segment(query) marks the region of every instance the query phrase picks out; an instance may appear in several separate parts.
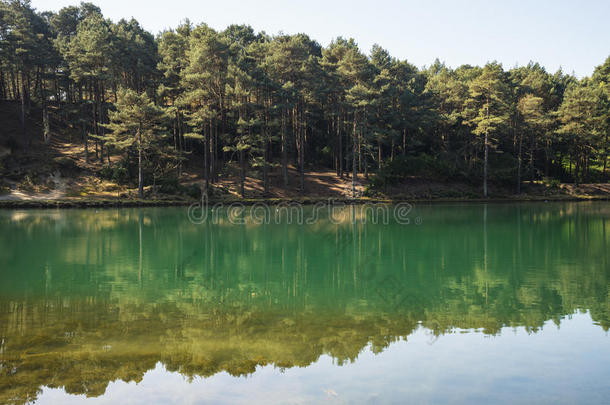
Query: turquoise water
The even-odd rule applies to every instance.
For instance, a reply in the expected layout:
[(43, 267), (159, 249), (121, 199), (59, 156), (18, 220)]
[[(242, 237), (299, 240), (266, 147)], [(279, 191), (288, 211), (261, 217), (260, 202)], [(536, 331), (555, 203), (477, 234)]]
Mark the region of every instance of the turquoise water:
[(348, 207), (331, 221), (323, 215), (308, 225), (285, 219), (262, 225), (246, 214), (242, 221), (223, 220), (194, 224), (184, 208), (86, 210), (0, 211), (0, 403), (206, 403), (607, 403), (610, 393), (610, 350), (609, 247), (610, 205), (603, 202), (590, 203), (421, 205), (409, 212), (410, 221), (379, 221), (362, 207)]

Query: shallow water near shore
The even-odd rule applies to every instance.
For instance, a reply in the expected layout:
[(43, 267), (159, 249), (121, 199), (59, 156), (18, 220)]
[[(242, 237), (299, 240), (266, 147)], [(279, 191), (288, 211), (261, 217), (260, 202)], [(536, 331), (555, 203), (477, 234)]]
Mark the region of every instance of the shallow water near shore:
[[(87, 403), (290, 403), (604, 403), (610, 396), (610, 336), (610, 269), (609, 258), (610, 204), (605, 202), (418, 205), (408, 212), (408, 221), (360, 206), (349, 206), (333, 217), (318, 215), (315, 221), (289, 221), (286, 216), (265, 224), (246, 216), (240, 221), (225, 219), (194, 224), (185, 207), (88, 210), (2, 210), (0, 218), (0, 403), (22, 404)], [(307, 207), (304, 214), (308, 219), (314, 207)]]

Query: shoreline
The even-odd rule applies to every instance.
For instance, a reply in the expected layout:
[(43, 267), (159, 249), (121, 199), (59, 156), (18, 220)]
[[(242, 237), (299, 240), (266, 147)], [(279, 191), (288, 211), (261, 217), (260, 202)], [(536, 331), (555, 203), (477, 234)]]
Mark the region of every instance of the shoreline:
[[(398, 198), (391, 199), (369, 198), (360, 198), (356, 199), (346, 198), (320, 197), (286, 198), (217, 199), (211, 198), (206, 202), (210, 206), (221, 204), (225, 205), (238, 204), (246, 205), (265, 204), (271, 205), (284, 204), (291, 204), (314, 205), (318, 203), (345, 204), (350, 205), (373, 204), (397, 204), (401, 203), (424, 204), (447, 203), (513, 203), (536, 202), (576, 202), (599, 201), (610, 201), (610, 196), (571, 196), (526, 196), (504, 197), (472, 198), (416, 198), (412, 199)], [(82, 199), (60, 200), (26, 199), (22, 200), (0, 200), (0, 210), (17, 209), (76, 209), (99, 208), (127, 208), (150, 207), (185, 207), (198, 203), (197, 200), (113, 199)]]

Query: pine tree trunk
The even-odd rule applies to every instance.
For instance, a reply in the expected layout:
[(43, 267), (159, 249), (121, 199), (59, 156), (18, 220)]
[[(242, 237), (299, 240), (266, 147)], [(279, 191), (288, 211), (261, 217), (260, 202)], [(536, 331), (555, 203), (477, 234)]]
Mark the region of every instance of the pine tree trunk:
[[(31, 83), (29, 71), (27, 72), (26, 73), (26, 88), (25, 86), (26, 91), (27, 109), (27, 115), (29, 116), (31, 109), (31, 97), (29, 89), (31, 89)], [(31, 138), (30, 141), (31, 143)]]
[[(103, 127), (99, 126), (103, 122), (102, 99), (102, 86), (101, 82), (97, 81), (95, 88), (95, 100), (97, 115), (96, 130), (96, 134), (98, 137), (103, 136)], [(99, 140), (100, 146), (100, 159), (103, 164), (104, 152), (104, 143), (101, 139)]]
[(239, 151), (240, 169), (240, 189), (241, 197), (245, 199), (245, 162), (243, 149)]
[(356, 198), (356, 192), (357, 170), (356, 165), (357, 143), (357, 114), (358, 113), (354, 112), (353, 127), (353, 141), (352, 164), (352, 198)]
[(520, 131), (518, 142), (518, 158), (517, 179), (517, 194), (521, 194), (521, 182), (522, 160), (522, 134)]
[(358, 136), (358, 172), (362, 173), (363, 172), (362, 167), (362, 152), (361, 154), (362, 146), (362, 141), (361, 136)]
[(341, 118), (340, 113), (337, 117), (337, 124), (336, 128), (338, 141), (339, 157), (339, 177), (343, 178), (344, 174), (343, 150), (342, 140), (341, 125)]
[(58, 80), (56, 71), (54, 71), (54, 78), (53, 82), (54, 88), (55, 97), (56, 105), (58, 109), (58, 111), (61, 107), (60, 93)]
[(11, 70), (11, 77), (12, 87), (13, 99), (16, 100), (20, 99), (20, 95), (21, 93), (18, 86), (18, 77), (13, 70), (12, 72)]
[(23, 145), (27, 145), (26, 133), (25, 110), (26, 109), (25, 102), (25, 92), (26, 94), (25, 86), (25, 82), (24, 73), (22, 70), (21, 75), (21, 92), (20, 90), (21, 98), (21, 114), (20, 118), (22, 127), (22, 137)]
[(549, 176), (550, 164), (550, 142), (547, 138), (545, 146), (545, 176), (547, 177)]
[(305, 185), (304, 162), (304, 157), (305, 149), (304, 147), (306, 135), (306, 126), (300, 130), (301, 134), (300, 138), (300, 190), (302, 195), (304, 195), (305, 191)]
[(335, 154), (334, 159), (335, 157), (335, 167), (336, 174), (339, 178), (340, 172), (339, 168), (340, 164), (340, 157), (339, 142), (338, 138), (336, 134), (336, 127), (335, 129), (336, 120), (334, 116), (332, 116), (332, 117), (329, 124), (330, 127), (329, 132), (329, 138), (334, 135), (335, 141)]
[(36, 70), (36, 76), (34, 84), (34, 92), (38, 91), (38, 94), (41, 101), (42, 101), (42, 92), (43, 92), (41, 84), (41, 79), (40, 68), (39, 66)]
[(535, 136), (533, 133), (530, 138), (530, 147), (529, 168), (529, 180), (530, 184), (533, 184), (534, 178), (534, 142)]
[(43, 123), (43, 136), (45, 144), (49, 145), (51, 138), (49, 119), (49, 116), (48, 109), (46, 105), (44, 105), (44, 100), (43, 103), (43, 109), (42, 113)]
[[(93, 94), (93, 83), (90, 83), (90, 98), (93, 102), (91, 103), (92, 111), (91, 109), (92, 115), (92, 126), (93, 132), (96, 136), (98, 135), (97, 130), (97, 122), (96, 107), (96, 103), (95, 98)], [(94, 137), (95, 143), (95, 151), (96, 159), (99, 159), (98, 150), (98, 139)]]
[(176, 123), (177, 129), (178, 147), (179, 152), (178, 156), (179, 158), (178, 169), (178, 176), (181, 176), (182, 172), (182, 168), (183, 162), (182, 163), (183, 145), (182, 129), (181, 124), (180, 113), (177, 109), (176, 114)]
[(86, 129), (86, 125), (84, 121), (83, 122), (82, 124), (83, 132), (84, 152), (85, 156), (85, 163), (87, 164), (89, 163), (88, 144), (88, 134)]
[[(483, 185), (484, 193), (484, 197), (488, 197), (488, 183), (487, 185), (488, 177), (488, 150), (489, 152), (488, 135), (489, 132), (487, 128), (485, 132), (484, 147), (484, 181)], [(486, 111), (487, 119), (489, 122), (489, 98), (487, 98), (487, 102)]]
[(264, 145), (263, 172), (263, 195), (267, 197), (269, 189), (268, 171), (269, 153), (270, 147), (269, 143), (265, 139), (264, 143), (265, 147)]
[(143, 193), (143, 170), (142, 147), (141, 128), (138, 128), (137, 136), (138, 148), (138, 194), (140, 198), (143, 198), (144, 194)]
[(288, 175), (287, 162), (288, 158), (287, 151), (287, 116), (286, 107), (284, 107), (282, 117), (282, 145), (281, 149), (282, 159), (282, 171), (283, 177), (284, 187), (288, 187)]
[(484, 197), (488, 197), (488, 154), (489, 150), (488, 143), (488, 132), (486, 132), (485, 135), (485, 141), (484, 162), (484, 182), (483, 186), (484, 190)]
[(294, 165), (298, 172), (299, 165), (300, 159), (299, 161), (300, 153), (300, 147), (299, 143), (300, 139), (299, 134), (300, 136), (300, 131), (298, 119), (297, 114), (297, 107), (295, 106), (292, 110), (292, 137), (295, 143), (295, 149), (294, 161)]
[(211, 139), (210, 151), (211, 161), (211, 174), (210, 176), (212, 183), (216, 183), (217, 167), (217, 157), (216, 153), (217, 149), (218, 127), (218, 121), (219, 120), (215, 119), (214, 124), (214, 133)]
[(604, 172), (603, 170), (604, 178), (604, 182), (607, 182), (608, 180), (608, 174), (606, 171), (608, 167), (608, 131), (606, 131), (605, 143), (604, 148)]
[(4, 71), (2, 70), (0, 70), (0, 99), (4, 100), (4, 99), (8, 98), (6, 96), (6, 90), (4, 76)]
[(590, 182), (591, 180), (591, 155), (589, 151), (587, 149), (587, 152), (585, 154), (585, 178), (587, 182)]
[[(209, 146), (211, 134), (209, 130), (207, 135), (204, 133), (204, 173), (203, 172), (205, 183), (204, 188), (204, 192), (207, 194), (209, 187)], [(211, 128), (211, 123), (210, 126)]]
[(172, 130), (173, 136), (174, 150), (177, 154), (178, 153), (178, 149), (177, 130), (177, 125), (175, 120), (172, 120)]
[(576, 183), (576, 185), (580, 184), (580, 157), (578, 154), (580, 152), (577, 152), (577, 155), (574, 158), (574, 183)]

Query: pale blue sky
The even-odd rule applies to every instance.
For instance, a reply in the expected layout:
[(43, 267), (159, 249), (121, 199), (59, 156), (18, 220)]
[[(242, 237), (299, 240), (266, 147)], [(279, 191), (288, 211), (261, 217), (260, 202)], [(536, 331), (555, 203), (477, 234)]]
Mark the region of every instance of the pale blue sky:
[[(257, 31), (263, 30), (270, 34), (305, 32), (325, 46), (336, 36), (353, 37), (367, 54), (374, 43), (378, 43), (400, 59), (406, 59), (419, 67), (431, 64), (436, 57), (454, 67), (467, 63), (481, 65), (491, 60), (497, 60), (507, 68), (525, 64), (531, 60), (537, 61), (553, 73), (561, 66), (565, 72), (574, 72), (579, 76), (591, 75), (594, 67), (602, 63), (610, 54), (610, 0), (573, 1), (567, 0), (494, 1), (490, 0), (455, 1), (343, 0), (311, 0), (307, 1), (277, 0), (258, 1), (236, 0), (200, 1), (192, 0), (93, 0), (111, 20), (134, 17), (147, 29), (155, 33), (169, 27), (174, 27), (187, 17), (194, 23), (204, 22), (219, 30), (232, 23), (248, 23)], [(64, 6), (78, 4), (77, 0), (32, 0), (33, 6), (40, 10), (57, 10)]]

